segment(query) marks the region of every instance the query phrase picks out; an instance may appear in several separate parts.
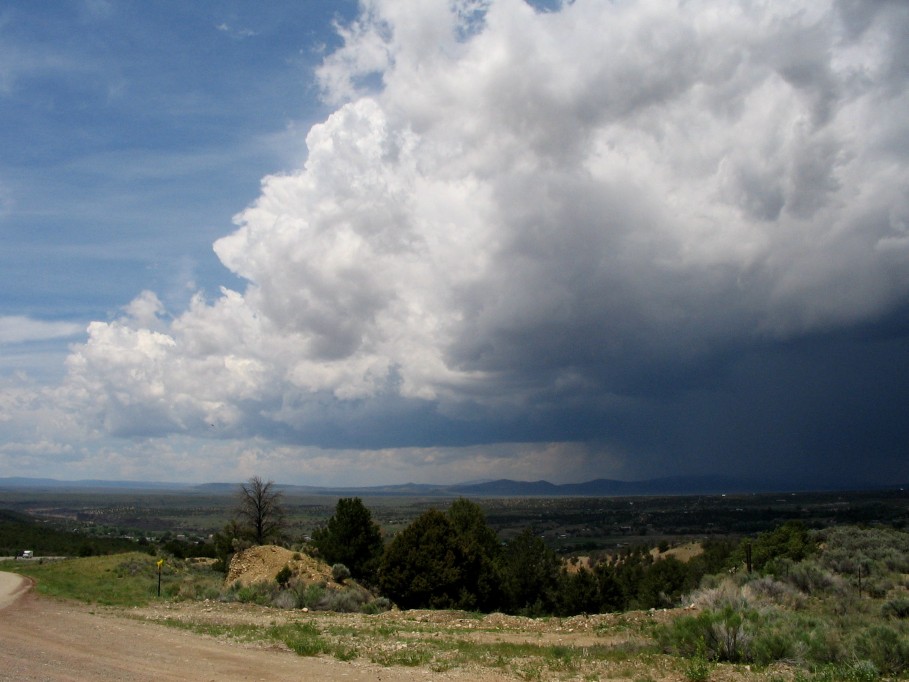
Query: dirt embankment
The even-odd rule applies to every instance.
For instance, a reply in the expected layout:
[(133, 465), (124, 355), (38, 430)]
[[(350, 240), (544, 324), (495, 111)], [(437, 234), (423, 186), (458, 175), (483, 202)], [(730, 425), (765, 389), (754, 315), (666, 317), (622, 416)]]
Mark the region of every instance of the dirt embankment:
[(325, 583), (328, 587), (333, 581), (331, 568), (324, 562), (306, 555), (273, 545), (251, 547), (235, 554), (231, 560), (225, 581), (228, 586), (236, 583), (247, 585), (258, 582), (275, 580), (276, 576), (285, 566), (289, 567), (293, 575), (306, 582)]

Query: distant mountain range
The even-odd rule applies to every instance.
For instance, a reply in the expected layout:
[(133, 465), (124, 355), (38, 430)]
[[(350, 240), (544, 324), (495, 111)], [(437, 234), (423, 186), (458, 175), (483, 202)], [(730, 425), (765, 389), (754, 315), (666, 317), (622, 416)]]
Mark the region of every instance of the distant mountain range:
[[(622, 481), (610, 479), (598, 479), (580, 483), (554, 484), (544, 480), (534, 481), (518, 481), (507, 479), (446, 485), (408, 483), (395, 485), (361, 487), (343, 486), (328, 487), (293, 485), (277, 485), (281, 490), (292, 495), (370, 496), (511, 497), (593, 497), (746, 493), (846, 489), (841, 488), (806, 486), (782, 486), (774, 483), (713, 476), (696, 477), (672, 477), (635, 481)], [(163, 482), (94, 480), (63, 481), (47, 478), (8, 477), (0, 479), (0, 490), (30, 489), (83, 491), (92, 490), (173, 491), (215, 494), (228, 494), (237, 490), (239, 483), (226, 483), (186, 484)]]
[(194, 486), (189, 484), (162, 482), (96, 480), (92, 479), (69, 481), (46, 478), (12, 477), (0, 477), (0, 489), (77, 489), (81, 490), (90, 489), (169, 490), (185, 490)]

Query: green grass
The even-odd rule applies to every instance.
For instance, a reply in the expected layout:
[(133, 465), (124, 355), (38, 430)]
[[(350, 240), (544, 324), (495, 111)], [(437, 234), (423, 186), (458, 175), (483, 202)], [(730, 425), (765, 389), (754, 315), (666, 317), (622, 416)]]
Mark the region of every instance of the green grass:
[(158, 623), (174, 628), (212, 637), (225, 637), (243, 642), (256, 642), (265, 641), (264, 628), (255, 625), (243, 624), (234, 624), (230, 625), (211, 623), (203, 623), (188, 621), (184, 621), (172, 618), (166, 618)]
[(299, 656), (314, 656), (326, 654), (342, 661), (355, 660), (360, 654), (355, 646), (325, 638), (316, 624), (311, 622), (294, 623), (266, 626), (259, 626), (247, 624), (234, 624), (230, 625), (207, 623), (199, 623), (168, 618), (160, 622), (167, 626), (213, 637), (225, 637), (243, 642), (282, 643)]
[[(16, 561), (0, 562), (0, 569), (18, 573), (34, 578), (36, 582), (36, 590), (39, 594), (55, 598), (68, 599), (94, 604), (116, 606), (142, 606), (157, 599), (158, 584), (157, 559), (144, 553), (131, 552), (122, 554), (48, 561)], [(184, 561), (166, 561), (162, 566), (161, 599), (188, 599), (216, 596), (223, 577), (207, 568), (190, 568)]]
[(37, 593), (51, 597), (69, 599), (103, 605), (126, 606), (141, 606), (155, 598), (157, 590), (157, 571), (155, 558), (143, 553), (131, 553), (43, 562), (3, 562), (2, 569), (26, 575), (35, 579)]

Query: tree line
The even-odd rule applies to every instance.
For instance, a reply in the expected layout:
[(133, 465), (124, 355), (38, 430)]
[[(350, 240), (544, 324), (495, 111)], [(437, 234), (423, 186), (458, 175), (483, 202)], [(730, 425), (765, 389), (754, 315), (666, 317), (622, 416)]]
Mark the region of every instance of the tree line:
[[(730, 561), (738, 561), (741, 550), (735, 540), (706, 540), (702, 554), (684, 563), (671, 556), (653, 556), (648, 547), (628, 548), (589, 567), (564, 563), (540, 537), (527, 530), (504, 544), (487, 522), (482, 507), (467, 499), (457, 499), (445, 510), (426, 510), (387, 542), (361, 498), (341, 498), (327, 524), (315, 531), (306, 548), (329, 564), (345, 565), (353, 578), (393, 601), (401, 608), (447, 608), (528, 615), (570, 615), (675, 606), (683, 594), (697, 586), (702, 576), (723, 570)], [(280, 493), (259, 479), (252, 479), (241, 488), (238, 516), (215, 540), (226, 571), (227, 555), (242, 547), (281, 539), (283, 515)]]
[(43, 555), (86, 556), (131, 551), (137, 548), (132, 540), (122, 538), (92, 537), (55, 528), (46, 523), (37, 522), (27, 515), (10, 510), (0, 509), (0, 556), (17, 556), (24, 550), (33, 550), (36, 556)]

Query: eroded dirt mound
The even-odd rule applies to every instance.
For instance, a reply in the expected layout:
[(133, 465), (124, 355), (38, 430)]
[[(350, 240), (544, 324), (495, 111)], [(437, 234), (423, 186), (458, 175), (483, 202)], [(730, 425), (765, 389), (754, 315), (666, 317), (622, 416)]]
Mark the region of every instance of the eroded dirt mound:
[(235, 554), (231, 560), (225, 582), (229, 585), (239, 582), (244, 585), (262, 581), (274, 581), (277, 575), (285, 566), (289, 566), (293, 575), (307, 582), (325, 583), (327, 586), (333, 583), (331, 569), (326, 563), (303, 554), (293, 552), (278, 546), (267, 545), (252, 547)]

